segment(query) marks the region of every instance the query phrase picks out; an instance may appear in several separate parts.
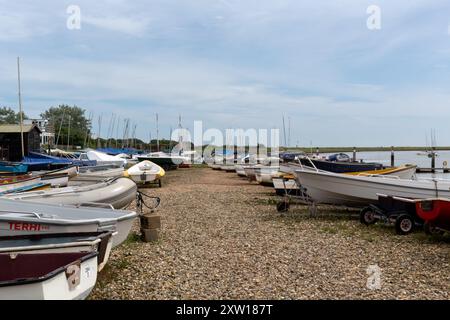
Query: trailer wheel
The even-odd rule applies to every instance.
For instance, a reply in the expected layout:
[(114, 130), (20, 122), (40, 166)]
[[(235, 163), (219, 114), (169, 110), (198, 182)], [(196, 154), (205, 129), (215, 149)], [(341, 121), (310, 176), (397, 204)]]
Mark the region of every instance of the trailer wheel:
[(290, 205), (289, 203), (285, 201), (280, 201), (282, 202), (277, 203), (277, 211), (280, 212), (287, 212), (289, 209)]
[(395, 225), (396, 233), (400, 235), (405, 235), (411, 233), (414, 229), (414, 221), (412, 217), (408, 214), (401, 214), (396, 218)]
[(425, 222), (423, 228), (424, 228), (424, 232), (428, 235), (431, 235), (442, 234), (441, 230), (440, 230), (434, 226), (435, 225), (429, 222)]
[(362, 209), (360, 213), (360, 222), (363, 224), (368, 225), (366, 226), (371, 225), (377, 222), (377, 218), (375, 217), (375, 213), (373, 209), (370, 207), (366, 207)]

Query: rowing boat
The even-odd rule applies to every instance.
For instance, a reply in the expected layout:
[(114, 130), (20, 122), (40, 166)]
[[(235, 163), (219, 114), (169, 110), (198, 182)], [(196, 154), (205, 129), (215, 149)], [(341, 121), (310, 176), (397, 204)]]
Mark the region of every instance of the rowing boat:
[(106, 231), (116, 231), (118, 234), (113, 236), (113, 247), (122, 243), (127, 238), (137, 214), (135, 211), (117, 210), (108, 207), (99, 205), (95, 207), (91, 204), (84, 206), (58, 205), (24, 201), (18, 201), (0, 198), (0, 229), (2, 236), (32, 235), (91, 232)]
[(6, 195), (3, 197), (9, 199), (61, 205), (80, 205), (93, 203), (96, 204), (106, 204), (118, 209), (126, 207), (136, 198), (137, 186), (133, 181), (127, 178), (122, 177), (115, 178), (98, 183), (84, 186), (72, 186), (60, 188), (16, 194)]
[(124, 172), (124, 177), (128, 177), (136, 183), (140, 184), (144, 184), (150, 182), (161, 179), (165, 175), (165, 171), (158, 165), (148, 160), (144, 160), (133, 166)]

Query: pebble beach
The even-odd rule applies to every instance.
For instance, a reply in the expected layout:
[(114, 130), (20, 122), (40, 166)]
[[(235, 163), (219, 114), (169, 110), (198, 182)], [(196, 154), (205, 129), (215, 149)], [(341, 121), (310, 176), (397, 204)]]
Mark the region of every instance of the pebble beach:
[[(161, 215), (161, 233), (158, 242), (145, 243), (140, 240), (138, 219), (127, 241), (112, 251), (108, 264), (100, 274), (90, 299), (318, 299), (450, 299), (450, 241), (449, 236), (429, 237), (420, 232), (405, 236), (397, 236), (392, 227), (381, 225), (366, 227), (359, 222), (356, 211), (319, 206), (317, 216), (311, 217), (306, 206), (293, 206), (289, 212), (282, 214), (277, 212), (275, 204), (281, 199), (272, 188), (251, 183), (235, 174), (201, 167), (180, 169), (168, 172), (164, 178), (162, 188), (141, 189), (145, 194), (161, 197), (161, 204), (156, 213)], [(380, 270), (380, 284), (375, 288), (368, 286), (373, 266)]]

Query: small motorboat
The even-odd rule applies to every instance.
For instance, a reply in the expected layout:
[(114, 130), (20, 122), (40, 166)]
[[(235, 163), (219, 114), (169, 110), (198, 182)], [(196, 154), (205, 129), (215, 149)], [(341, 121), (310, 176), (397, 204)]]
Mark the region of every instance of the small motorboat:
[(124, 176), (129, 178), (138, 184), (143, 184), (156, 181), (161, 179), (165, 174), (165, 170), (158, 165), (148, 160), (144, 160), (126, 170)]
[(244, 168), (245, 167), (241, 164), (235, 164), (235, 170), (238, 176), (244, 177), (246, 176)]
[(98, 271), (101, 271), (108, 261), (112, 245), (113, 234), (116, 235), (114, 231), (98, 231), (100, 232), (80, 233), (47, 234), (25, 235), (0, 237), (0, 253), (19, 254), (53, 253), (82, 252), (89, 252), (96, 251), (99, 253), (97, 261), (98, 265)]
[(127, 237), (137, 216), (135, 211), (117, 210), (105, 206), (101, 207), (100, 206), (94, 207), (92, 203), (87, 206), (56, 205), (24, 201), (11, 200), (0, 198), (0, 229), (3, 236), (31, 235), (71, 233), (93, 232), (104, 231), (117, 231), (117, 235), (113, 235), (113, 247), (122, 243)]
[(435, 197), (450, 197), (450, 181), (429, 179), (420, 180), (400, 179), (395, 176), (384, 175), (368, 176), (350, 175), (307, 169), (294, 170), (296, 178), (298, 184), (305, 188), (307, 193), (316, 203), (320, 203), (358, 207), (363, 207), (378, 201), (378, 194), (384, 194), (395, 195), (399, 197), (415, 199), (423, 199)]
[(281, 176), (282, 174), (279, 170), (279, 166), (260, 166), (262, 167), (258, 167), (255, 169), (255, 173), (256, 181), (259, 183), (263, 185), (268, 185), (272, 186), (273, 184), (272, 179)]
[(30, 254), (14, 253), (0, 253), (0, 300), (72, 300), (85, 299), (90, 293), (94, 287), (97, 279), (97, 261), (98, 251), (90, 252), (45, 253), (34, 253)]
[(63, 205), (76, 205), (103, 204), (110, 205), (116, 209), (123, 209), (136, 199), (137, 187), (136, 183), (129, 179), (124, 177), (108, 179), (102, 182), (84, 186), (71, 186), (63, 188), (59, 188), (16, 194), (10, 194), (3, 197), (13, 200), (30, 201), (39, 203), (43, 203)]
[(379, 163), (375, 163), (355, 162), (351, 161), (348, 155), (341, 153), (337, 154), (331, 155), (326, 159), (318, 159), (307, 157), (300, 157), (298, 158), (300, 162), (303, 166), (310, 167), (320, 170), (337, 173), (357, 172), (366, 171), (378, 170), (383, 169), (383, 165)]
[(419, 200), (415, 202), (416, 208), (417, 213), (419, 217), (425, 221), (424, 225), (424, 229), (427, 234), (432, 234), (441, 231), (445, 231), (450, 232), (450, 199), (446, 198), (430, 198), (432, 199)]

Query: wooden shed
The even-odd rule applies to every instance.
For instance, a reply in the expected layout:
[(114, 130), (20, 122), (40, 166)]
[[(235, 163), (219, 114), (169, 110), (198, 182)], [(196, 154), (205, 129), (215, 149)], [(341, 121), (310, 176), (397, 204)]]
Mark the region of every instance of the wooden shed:
[[(4, 125), (0, 125), (0, 160), (7, 161), (22, 161), (21, 136), (21, 132), (20, 125), (16, 124), (8, 124)], [(40, 140), (41, 130), (34, 124), (23, 124), (24, 150), (25, 156), (28, 156), (28, 151), (33, 151), (40, 152)]]

